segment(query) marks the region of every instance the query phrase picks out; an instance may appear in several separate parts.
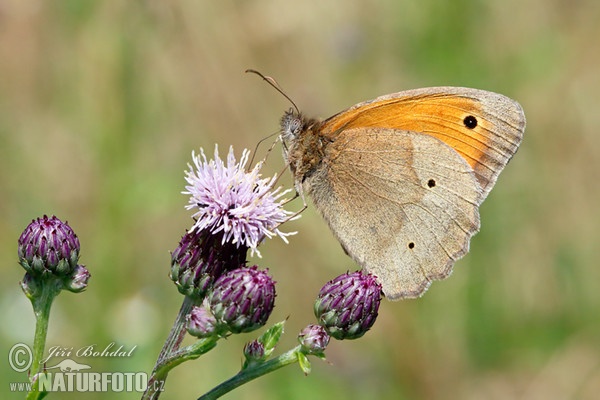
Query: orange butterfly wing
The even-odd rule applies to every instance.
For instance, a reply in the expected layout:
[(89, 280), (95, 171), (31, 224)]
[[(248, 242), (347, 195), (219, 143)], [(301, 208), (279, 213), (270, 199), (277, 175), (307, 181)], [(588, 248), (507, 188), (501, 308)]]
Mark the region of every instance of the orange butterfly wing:
[(383, 96), (356, 105), (323, 121), (320, 130), (320, 135), (334, 137), (342, 130), (364, 127), (377, 127), (411, 131), (430, 135), (446, 143), (460, 154), (473, 169), (484, 194), (482, 201), (492, 188), (499, 174), (516, 151), (522, 139), (525, 126), (525, 117), (521, 106), (513, 100), (499, 94), (476, 89), (452, 87), (434, 87), (401, 92)]

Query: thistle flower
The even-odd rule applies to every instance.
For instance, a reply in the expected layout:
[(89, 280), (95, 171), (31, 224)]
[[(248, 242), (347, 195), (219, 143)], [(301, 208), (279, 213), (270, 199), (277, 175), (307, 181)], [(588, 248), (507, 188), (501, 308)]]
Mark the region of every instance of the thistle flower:
[(257, 246), (266, 237), (278, 236), (287, 242), (286, 236), (293, 234), (281, 232), (277, 227), (289, 218), (292, 213), (281, 208), (286, 199), (282, 199), (290, 190), (282, 191), (280, 186), (273, 190), (277, 177), (261, 179), (260, 170), (262, 163), (258, 163), (250, 172), (245, 171), (250, 152), (245, 149), (238, 163), (230, 146), (226, 164), (219, 158), (217, 145), (215, 147), (214, 160), (208, 161), (202, 148), (199, 155), (192, 153), (193, 163), (186, 172), (186, 180), (189, 184), (182, 193), (190, 195), (189, 203), (185, 208), (196, 210), (193, 216), (196, 221), (191, 231), (207, 231), (213, 234), (221, 233), (222, 243), (228, 242), (249, 248), (252, 254), (256, 253), (260, 256)]
[(323, 286), (314, 305), (314, 311), (320, 325), (324, 327), (328, 334), (338, 340), (360, 338), (371, 328), (377, 318), (381, 295), (381, 286), (376, 280), (374, 276), (359, 271), (341, 275)]
[(30, 223), (22, 233), (18, 241), (18, 255), (20, 264), (32, 277), (54, 275), (58, 277), (69, 276), (78, 264), (80, 245), (78, 238), (68, 224), (63, 222), (55, 216), (48, 218), (45, 214), (42, 218), (38, 218)]
[(264, 271), (258, 270), (256, 266), (248, 268), (244, 267), (229, 272), (221, 276), (215, 283), (208, 297), (211, 312), (215, 317), (220, 330), (226, 330), (233, 333), (250, 332), (264, 325), (268, 319), (274, 307), (275, 293), (275, 284), (271, 277)]
[(193, 298), (200, 302), (213, 284), (223, 273), (233, 269), (238, 268), (246, 262), (246, 256), (247, 248), (221, 242), (220, 233), (214, 235), (205, 230), (196, 230), (187, 233), (183, 236), (178, 246), (171, 255), (171, 269), (170, 276), (176, 285), (180, 293)]
[(321, 325), (310, 324), (301, 331), (298, 336), (298, 341), (306, 351), (310, 354), (322, 354), (326, 348), (329, 342), (330, 338), (325, 329)]

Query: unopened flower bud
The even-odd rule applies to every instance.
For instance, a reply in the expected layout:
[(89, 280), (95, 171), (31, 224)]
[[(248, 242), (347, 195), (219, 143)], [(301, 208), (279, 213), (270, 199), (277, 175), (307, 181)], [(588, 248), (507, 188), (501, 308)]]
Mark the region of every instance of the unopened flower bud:
[(313, 324), (310, 324), (301, 331), (298, 336), (298, 339), (303, 348), (308, 351), (309, 354), (318, 354), (323, 353), (329, 342), (330, 337), (322, 326)]
[(208, 298), (211, 310), (219, 325), (226, 326), (231, 333), (250, 332), (264, 325), (268, 319), (274, 307), (275, 293), (275, 284), (271, 277), (264, 271), (258, 270), (256, 266), (248, 268), (244, 267), (228, 272), (216, 281)]
[(191, 335), (200, 338), (212, 337), (215, 332), (216, 318), (203, 306), (193, 306), (191, 313), (186, 318), (186, 329)]
[(247, 249), (230, 243), (223, 243), (220, 233), (213, 234), (205, 230), (195, 230), (184, 234), (178, 246), (172, 253), (171, 278), (175, 283), (180, 293), (201, 301), (217, 278), (229, 270), (237, 268), (245, 262)]
[(26, 296), (30, 299), (37, 297), (41, 292), (40, 284), (39, 280), (33, 278), (29, 272), (26, 272), (20, 284), (22, 289)]
[(248, 363), (264, 360), (265, 356), (265, 348), (264, 344), (257, 340), (253, 340), (245, 345), (244, 350), (244, 354), (246, 359)]
[(88, 270), (82, 265), (77, 265), (69, 278), (65, 280), (65, 284), (64, 288), (74, 293), (79, 293), (83, 291), (87, 288), (88, 282), (91, 276)]
[(372, 275), (366, 274), (361, 271), (344, 274), (327, 283), (320, 292), (314, 306), (315, 313), (320, 325), (324, 327), (331, 337), (339, 340), (360, 338), (371, 328), (377, 318), (381, 295), (381, 286)]
[(32, 221), (22, 233), (18, 241), (18, 252), (19, 262), (25, 270), (34, 276), (46, 276), (51, 275), (62, 277), (70, 275), (78, 264), (80, 245), (78, 238), (68, 224), (63, 222), (54, 216), (50, 217), (45, 216)]

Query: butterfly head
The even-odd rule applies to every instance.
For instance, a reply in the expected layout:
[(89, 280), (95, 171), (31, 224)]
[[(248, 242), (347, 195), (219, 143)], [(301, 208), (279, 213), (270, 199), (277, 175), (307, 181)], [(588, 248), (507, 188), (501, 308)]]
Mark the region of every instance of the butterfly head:
[(286, 111), (281, 119), (280, 125), (281, 129), (281, 137), (284, 143), (288, 143), (298, 138), (303, 129), (305, 125), (305, 118), (293, 108), (291, 108), (287, 111)]

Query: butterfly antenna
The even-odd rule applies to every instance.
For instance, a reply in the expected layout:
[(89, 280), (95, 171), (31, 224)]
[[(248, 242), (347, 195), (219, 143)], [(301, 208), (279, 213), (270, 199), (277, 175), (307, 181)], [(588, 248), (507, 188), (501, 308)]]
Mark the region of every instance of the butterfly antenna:
[(299, 110), (297, 106), (291, 98), (284, 92), (276, 81), (271, 77), (263, 75), (263, 74), (256, 70), (252, 69), (248, 69), (244, 72), (249, 73), (253, 73), (259, 76), (288, 100), (292, 105), (298, 114), (300, 114)]

